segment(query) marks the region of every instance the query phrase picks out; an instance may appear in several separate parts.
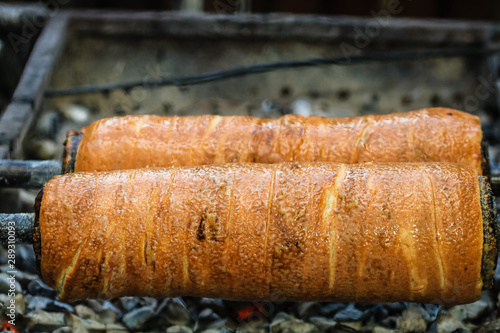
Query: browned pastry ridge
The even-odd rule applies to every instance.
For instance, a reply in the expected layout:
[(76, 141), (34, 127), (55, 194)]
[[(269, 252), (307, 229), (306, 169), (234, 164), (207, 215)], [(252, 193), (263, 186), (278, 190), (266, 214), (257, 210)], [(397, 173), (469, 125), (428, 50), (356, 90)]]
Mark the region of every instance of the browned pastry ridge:
[(78, 148), (69, 146), (66, 158), (67, 164), (75, 154), (74, 171), (105, 171), (146, 167), (188, 166), (193, 165), (222, 164), (229, 162), (275, 163), (280, 162), (326, 162), (345, 163), (376, 162), (444, 162), (458, 163), (475, 168), (479, 174), (483, 173), (482, 166), (488, 166), (482, 158), (481, 144), (483, 137), (479, 119), (475, 116), (452, 109), (440, 108), (432, 108), (405, 113), (344, 118), (306, 117), (289, 114), (278, 119), (263, 119), (244, 116), (233, 116), (225, 117), (208, 115), (204, 116), (172, 117), (135, 115), (102, 119), (83, 129), (83, 137)]
[(167, 297), (190, 295), (238, 300), (298, 300), (380, 302), (409, 301), (451, 305), (471, 302), (480, 298), (484, 282), (481, 272), (483, 250), (496, 254), (495, 244), (486, 248), (483, 241), (483, 215), (478, 174), (474, 168), (444, 163), (397, 163), (375, 164), (292, 163), (270, 164), (234, 163), (221, 165), (68, 174), (54, 177), (45, 185), (37, 226), (39, 270), (44, 281), (57, 291), (60, 298), (68, 301), (86, 298), (111, 298), (125, 295)]

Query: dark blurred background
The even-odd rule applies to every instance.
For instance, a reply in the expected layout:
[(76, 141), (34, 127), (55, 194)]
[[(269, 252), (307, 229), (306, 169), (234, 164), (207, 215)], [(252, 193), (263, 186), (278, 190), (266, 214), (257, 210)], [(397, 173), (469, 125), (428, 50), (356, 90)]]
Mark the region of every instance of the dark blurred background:
[[(376, 11), (386, 8), (392, 0), (359, 0), (355, 1), (335, 0), (311, 0), (307, 1), (301, 0), (157, 0), (153, 1), (133, 0), (114, 0), (106, 1), (92, 0), (88, 1), (78, 0), (70, 0), (63, 7), (68, 8), (128, 9), (133, 10), (186, 10), (212, 12), (224, 14), (248, 12), (259, 13), (279, 12), (284, 13), (332, 15), (370, 16), (371, 11)], [(401, 16), (408, 17), (425, 18), (480, 20), (500, 20), (500, 1), (494, 0), (401, 0), (400, 2), (405, 8)], [(49, 3), (54, 0), (40, 0), (39, 3)]]

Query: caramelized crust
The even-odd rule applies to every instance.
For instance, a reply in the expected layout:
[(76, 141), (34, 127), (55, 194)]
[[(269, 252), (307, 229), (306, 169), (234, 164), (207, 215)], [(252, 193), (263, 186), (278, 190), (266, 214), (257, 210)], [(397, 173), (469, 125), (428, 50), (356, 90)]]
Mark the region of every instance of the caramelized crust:
[(86, 298), (109, 298), (127, 295), (161, 297), (200, 296), (239, 300), (271, 300), (387, 302), (406, 301), (451, 305), (472, 302), (480, 298), (482, 286), (481, 265), (483, 246), (483, 224), (477, 171), (473, 168), (447, 164), (408, 163), (364, 164), (351, 165), (324, 163), (243, 164), (215, 166), (180, 167), (69, 174), (55, 177), (46, 184), (39, 214), (39, 231), (41, 239), (41, 272), (46, 283), (57, 291), (60, 298), (68, 301)]
[(431, 108), (406, 113), (344, 118), (306, 117), (289, 114), (278, 119), (263, 119), (241, 116), (222, 117), (216, 116), (163, 117), (159, 116), (127, 116), (102, 119), (81, 130), (84, 134), (76, 154), (75, 171), (106, 171), (147, 167), (187, 166), (239, 162), (271, 163), (282, 162), (325, 162), (348, 163), (373, 162), (450, 162), (470, 166), (482, 174), (481, 143), (483, 137), (478, 118), (469, 114), (447, 108)]

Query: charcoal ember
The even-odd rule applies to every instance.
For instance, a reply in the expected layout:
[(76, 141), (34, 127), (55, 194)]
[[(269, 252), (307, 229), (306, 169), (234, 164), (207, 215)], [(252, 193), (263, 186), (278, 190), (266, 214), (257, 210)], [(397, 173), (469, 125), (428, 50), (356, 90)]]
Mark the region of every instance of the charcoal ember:
[(109, 333), (128, 332), (128, 329), (124, 326), (119, 324), (113, 323), (109, 323), (111, 324), (106, 324), (106, 327), (104, 332)]
[(225, 327), (228, 322), (228, 319), (221, 319), (211, 322), (204, 326), (204, 328), (205, 330), (214, 329), (218, 330), (226, 328), (227, 327)]
[(396, 331), (391, 329), (386, 328), (382, 326), (376, 326), (372, 329), (372, 333), (396, 333)]
[(64, 303), (60, 301), (55, 300), (47, 305), (45, 309), (46, 311), (51, 312), (65, 312), (63, 311), (73, 312), (74, 310), (73, 306), (70, 305), (66, 303)]
[[(1, 245), (0, 246), (0, 265), (6, 265), (8, 261), (8, 252), (5, 246), (3, 244)], [(3, 272), (3, 269), (2, 270)]]
[(51, 298), (56, 298), (56, 292), (40, 280), (38, 279), (30, 282), (27, 287), (28, 291), (31, 295), (37, 296), (41, 296)]
[(199, 329), (217, 328), (220, 327), (221, 319), (218, 314), (215, 313), (212, 309), (208, 308), (206, 308), (200, 312), (195, 327)]
[(72, 330), (72, 332), (79, 332), (83, 333), (88, 332), (96, 333), (101, 332), (124, 332), (128, 331), (127, 328), (121, 325), (115, 324), (106, 325), (97, 321), (90, 319), (82, 319), (75, 315), (70, 313), (65, 313), (65, 319), (66, 323)]
[(139, 297), (139, 306), (141, 307), (145, 307), (145, 306), (149, 307), (153, 309), (157, 308), (158, 304), (158, 300), (156, 298), (148, 297)]
[(22, 288), (20, 284), (17, 280), (15, 274), (12, 274), (0, 273), (0, 293), (8, 294), (12, 288), (17, 293), (18, 293), (22, 292)]
[(153, 309), (157, 307), (158, 302), (155, 298), (147, 297), (122, 297), (119, 299), (119, 303), (120, 307), (125, 311), (123, 312), (129, 312), (137, 308), (145, 307), (149, 307)]
[[(273, 319), (270, 325), (270, 332), (276, 333), (279, 332), (309, 332), (306, 330), (313, 330), (310, 332), (319, 332), (318, 328), (310, 323), (305, 323), (305, 322), (294, 317), (285, 312), (279, 312)], [(304, 326), (303, 324), (308, 324)]]
[(77, 304), (79, 305), (75, 305), (74, 310), (77, 316), (83, 319), (88, 319), (99, 320), (99, 316), (90, 308), (82, 304)]
[(441, 333), (464, 332), (470, 332), (470, 330), (465, 326), (463, 322), (457, 319), (452, 316), (446, 311), (442, 311), (439, 317), (436, 322), (436, 328), (437, 332)]
[(466, 328), (462, 328), (458, 329), (452, 333), (470, 333), (475, 332), (477, 327), (473, 325), (471, 325), (468, 327), (469, 325), (466, 325)]
[(200, 298), (198, 302), (199, 306), (203, 308), (209, 308), (213, 310), (217, 313), (220, 314), (225, 311), (225, 301), (221, 300), (222, 299), (204, 298)]
[(52, 313), (41, 310), (37, 310), (25, 316), (26, 324), (27, 329), (33, 332), (43, 332), (52, 331), (63, 326), (67, 326), (64, 320), (64, 313)]
[[(235, 329), (227, 327), (226, 327), (219, 329), (211, 328), (200, 331), (202, 333), (240, 333), (235, 330)], [(254, 333), (253, 331), (252, 333)]]
[(385, 318), (389, 315), (389, 311), (381, 304), (376, 304), (378, 305), (374, 305), (371, 309), (372, 315), (375, 320), (379, 321)]
[(114, 323), (122, 317), (122, 312), (111, 302), (107, 300), (105, 301), (100, 301), (88, 299), (88, 300), (79, 301), (78, 304), (75, 304), (75, 311), (78, 316), (85, 319), (92, 319), (97, 320), (105, 324)]
[(186, 306), (182, 299), (178, 298), (167, 298), (159, 305), (157, 311), (158, 315), (166, 319), (167, 322), (172, 325), (187, 325), (191, 320), (189, 311)]
[(424, 306), (423, 304), (422, 314), (424, 319), (427, 323), (431, 323), (435, 321), (437, 319), (442, 308), (442, 306), (435, 305), (431, 304), (425, 304)]
[(268, 321), (269, 321), (278, 313), (285, 311), (286, 312), (291, 312), (290, 305), (286, 303), (274, 302), (263, 302), (258, 304), (262, 307), (261, 308), (262, 316), (260, 316)]
[[(79, 301), (79, 305), (86, 307), (98, 316), (97, 320), (101, 322), (106, 324), (115, 323), (116, 321), (121, 319), (123, 314), (121, 310), (116, 306), (112, 303), (114, 302), (121, 306), (121, 299), (116, 299), (112, 301), (107, 300), (103, 301), (100, 301), (88, 299), (89, 300)], [(97, 319), (92, 316), (91, 319)], [(82, 310), (87, 312), (87, 310)]]
[(199, 313), (199, 315), (198, 320), (201, 321), (211, 322), (217, 320), (221, 319), (220, 318), (212, 309), (208, 308), (207, 308), (203, 310)]
[(367, 310), (371, 310), (373, 307), (377, 305), (378, 304), (366, 303), (352, 303), (356, 309), (357, 308), (359, 310), (363, 311), (363, 312)]
[(405, 332), (425, 332), (427, 329), (427, 324), (423, 318), (422, 313), (419, 307), (415, 306), (411, 306), (403, 312), (401, 318), (398, 318), (397, 326), (400, 331)]
[(90, 332), (106, 332), (109, 327), (109, 326), (95, 320), (91, 319), (80, 319), (84, 327)]
[[(7, 321), (12, 320), (11, 318), (5, 316), (2, 309), (1, 308), (2, 306), (0, 305), (0, 324), (0, 332), (10, 332), (14, 333), (25, 332), (32, 332), (27, 329), (26, 324), (26, 320), (24, 316), (20, 314), (16, 315), (15, 320), (12, 326), (9, 322), (9, 326), (5, 327)], [(7, 328), (10, 328), (11, 330), (7, 330)]]
[(333, 320), (337, 321), (338, 322), (351, 322), (362, 321), (368, 319), (371, 315), (368, 309), (368, 311), (361, 311), (355, 308), (353, 303), (351, 303), (344, 309), (338, 312), (334, 315)]
[(10, 300), (11, 298), (6, 294), (0, 294), (0, 304), (2, 304), (5, 308), (8, 304), (9, 306)]
[[(105, 310), (110, 310), (114, 311), (117, 315), (117, 319), (120, 319), (122, 316), (122, 312), (111, 302), (107, 300), (101, 303), (103, 304), (97, 303), (101, 306), (99, 311), (97, 311), (99, 313)], [(94, 308), (90, 307), (95, 311), (96, 311)]]
[(27, 310), (30, 311), (45, 309), (48, 305), (49, 304), (54, 302), (54, 300), (53, 299), (41, 296), (33, 296), (28, 294), (26, 296)]
[(123, 316), (122, 320), (126, 327), (131, 330), (138, 330), (142, 328), (144, 324), (150, 320), (155, 316), (155, 312), (150, 306), (145, 306), (140, 308), (132, 310)]
[(237, 311), (234, 317), (232, 318), (238, 326), (244, 326), (252, 322), (252, 326), (257, 326), (261, 324), (268, 323), (273, 316), (273, 312), (268, 312), (265, 310), (260, 311), (259, 308), (247, 308), (247, 310), (241, 310)]
[(490, 311), (493, 307), (493, 302), (490, 297), (488, 293), (484, 292), (482, 298), (482, 299), (473, 303), (456, 306), (452, 307), (449, 311), (450, 315), (457, 319), (461, 321), (470, 321), (474, 322), (481, 318), (484, 314)]
[(190, 327), (181, 325), (175, 325), (168, 327), (166, 331), (168, 333), (193, 333), (193, 331)]
[(316, 326), (322, 332), (331, 330), (332, 329), (337, 325), (337, 322), (331, 319), (326, 318), (322, 317), (310, 317), (310, 322)]
[(110, 309), (105, 309), (98, 314), (98, 320), (103, 323), (107, 324), (111, 324), (116, 322), (118, 319), (118, 314), (114, 311)]
[[(18, 281), (23, 289), (27, 289), (28, 284), (33, 280), (34, 280), (38, 279), (38, 275), (30, 273), (17, 270), (16, 274), (15, 272), (16, 281)], [(11, 270), (8, 265), (2, 265), (4, 266), (0, 266), (0, 271), (4, 273), (7, 273), (7, 271)]]
[(103, 309), (103, 304), (106, 302), (110, 302), (108, 301), (103, 302), (91, 299), (87, 299), (85, 300), (79, 301), (78, 304), (81, 304), (86, 306), (93, 310), (94, 312), (98, 313), (102, 311)]
[(385, 307), (389, 310), (391, 314), (401, 314), (407, 307), (404, 303), (398, 302), (400, 303), (389, 303), (385, 304)]
[(320, 332), (318, 328), (312, 324), (296, 319), (291, 320), (284, 320), (276, 324), (271, 326), (271, 332), (274, 333), (318, 333)]
[(397, 325), (398, 317), (394, 316), (389, 316), (386, 318), (381, 320), (380, 323), (384, 326), (388, 328), (395, 329)]
[(213, 328), (209, 328), (211, 329), (206, 329), (201, 331), (201, 333), (221, 333), (222, 330), (217, 329)]
[(121, 297), (119, 300), (120, 308), (124, 310), (125, 312), (129, 312), (133, 310), (137, 307), (139, 306), (139, 299), (136, 297)]
[(317, 316), (321, 314), (321, 307), (320, 303), (314, 302), (302, 302), (297, 304), (297, 313), (299, 318), (304, 320), (308, 320), (310, 317)]
[[(327, 319), (320, 317), (311, 317), (311, 321), (321, 332), (330, 333), (349, 333), (360, 332), (357, 328), (361, 327), (362, 323), (360, 322), (341, 324), (343, 323), (338, 323), (332, 320)], [(353, 327), (347, 325), (349, 325), (355, 326)], [(369, 331), (371, 330), (366, 330)]]
[(32, 245), (16, 245), (16, 268), (27, 273), (36, 274), (36, 259)]
[(339, 325), (342, 325), (343, 331), (344, 333), (346, 329), (347, 331), (348, 332), (357, 332), (361, 331), (363, 324), (363, 322), (359, 321), (353, 321), (349, 322), (339, 323)]
[(267, 321), (261, 320), (257, 320), (253, 321), (249, 321), (242, 323), (238, 325), (236, 330), (237, 332), (254, 333), (267, 333), (270, 331), (269, 324)]
[(500, 319), (497, 319), (497, 320), (485, 323), (475, 332), (479, 333), (495, 333), (500, 332)]
[(281, 323), (281, 322), (296, 319), (293, 317), (285, 312), (280, 312), (276, 314), (276, 315), (273, 319), (271, 326), (274, 325)]
[(7, 309), (12, 305), (11, 300), (13, 299), (15, 303), (15, 313), (18, 314), (25, 314), (26, 312), (26, 306), (24, 296), (22, 293), (18, 293), (13, 298), (6, 294), (0, 294), (0, 301), (2, 314), (4, 312), (8, 312)]
[(332, 316), (339, 311), (347, 307), (348, 306), (344, 303), (329, 303), (327, 304), (322, 306), (321, 311), (321, 315), (327, 317)]
[(24, 315), (25, 313), (26, 315), (26, 304), (24, 296), (22, 293), (18, 293), (20, 294), (15, 295), (14, 300), (15, 298), (15, 303), (16, 313)]
[[(228, 311), (222, 311), (220, 312), (221, 317), (227, 316), (226, 313), (227, 312), (230, 317), (240, 325), (248, 322), (261, 321), (265, 320), (269, 321), (283, 306), (279, 304), (271, 302), (225, 302), (225, 305)], [(288, 305), (287, 312), (297, 311), (291, 307), (293, 306)]]
[(71, 327), (72, 331), (75, 332), (83, 333), (87, 333), (88, 331), (83, 324), (81, 319), (77, 316), (71, 313), (67, 312), (65, 313), (64, 314), (64, 321), (65, 325)]

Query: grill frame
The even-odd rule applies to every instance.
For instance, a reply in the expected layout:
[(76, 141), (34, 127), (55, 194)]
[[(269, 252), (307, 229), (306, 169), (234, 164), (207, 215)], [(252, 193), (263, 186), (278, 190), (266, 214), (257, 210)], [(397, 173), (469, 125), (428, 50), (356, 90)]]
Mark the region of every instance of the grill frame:
[[(22, 142), (34, 120), (40, 113), (45, 99), (43, 93), (48, 87), (52, 75), (64, 50), (74, 33), (114, 37), (123, 36), (168, 38), (172, 37), (214, 39), (232, 39), (278, 41), (288, 40), (321, 43), (333, 43), (352, 42), (356, 37), (359, 30), (374, 22), (378, 18), (332, 17), (275, 14), (261, 15), (254, 14), (241, 16), (221, 15), (185, 14), (178, 12), (148, 12), (100, 11), (93, 10), (77, 11), (61, 11), (48, 21), (34, 48), (10, 103), (0, 118), (0, 159), (15, 158), (22, 158)], [(376, 38), (378, 43), (389, 45), (416, 45), (427, 49), (449, 47), (498, 47), (500, 43), (500, 25), (491, 23), (454, 21), (444, 20), (423, 20), (390, 18), (383, 26)], [(478, 75), (489, 76), (496, 86), (500, 85), (497, 75), (500, 56), (490, 56)], [(484, 103), (494, 120), (499, 116), (499, 100), (496, 88), (494, 93)]]

